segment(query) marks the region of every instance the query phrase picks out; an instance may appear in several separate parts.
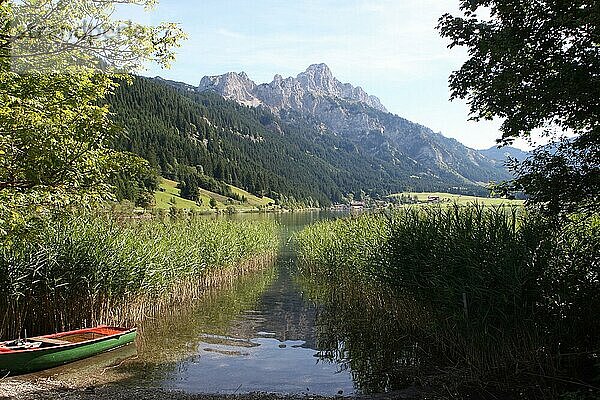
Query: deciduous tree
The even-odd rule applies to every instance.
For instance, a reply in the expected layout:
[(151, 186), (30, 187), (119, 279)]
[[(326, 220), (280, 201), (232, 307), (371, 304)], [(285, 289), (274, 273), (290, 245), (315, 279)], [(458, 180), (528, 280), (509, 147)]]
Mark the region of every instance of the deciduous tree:
[(544, 0), (534, 1), (512, 0), (460, 0), (462, 16), (443, 15), (438, 26), (442, 36), (450, 39), (450, 47), (465, 46), (468, 50), (469, 59), (450, 76), (451, 99), (467, 99), (473, 120), (502, 118), (500, 144), (509, 144), (516, 138), (527, 138), (535, 130), (553, 139), (566, 135), (575, 137), (548, 151), (539, 151), (528, 161), (513, 168), (520, 174), (509, 188), (524, 190), (534, 200), (557, 212), (572, 211), (580, 202), (587, 210), (600, 208), (600, 3), (596, 0)]
[(128, 73), (135, 72), (148, 60), (167, 66), (174, 56), (173, 49), (183, 37), (181, 30), (171, 23), (152, 27), (113, 18), (116, 4), (134, 4), (150, 7), (154, 2), (150, 0), (22, 0), (18, 1), (0, 1), (0, 235), (24, 228), (38, 217), (74, 205), (81, 207), (113, 196), (109, 178), (124, 171), (148, 168), (141, 158), (109, 149), (109, 139), (122, 132), (111, 122), (108, 107), (103, 104), (103, 98), (116, 87), (115, 78), (125, 78)]

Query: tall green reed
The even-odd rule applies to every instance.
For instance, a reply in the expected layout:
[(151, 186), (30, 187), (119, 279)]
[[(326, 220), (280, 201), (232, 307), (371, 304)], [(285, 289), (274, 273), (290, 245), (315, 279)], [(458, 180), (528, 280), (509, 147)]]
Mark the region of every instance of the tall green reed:
[(248, 270), (264, 267), (272, 260), (278, 245), (277, 228), (272, 222), (244, 222), (195, 218), (169, 222), (154, 220), (120, 221), (107, 216), (80, 215), (58, 219), (28, 240), (3, 249), (0, 254), (0, 337), (24, 334), (25, 328), (29, 334), (40, 333), (47, 329), (58, 330), (98, 323), (129, 323), (171, 299), (198, 296), (204, 288)]
[(359, 217), (352, 217), (328, 221), (322, 221), (311, 225), (295, 235), (295, 239), (298, 244), (299, 267), (306, 273), (312, 275), (336, 277), (351, 275), (354, 280), (363, 277), (367, 279), (372, 270), (382, 262), (382, 248), (386, 246), (390, 233), (390, 227), (382, 215), (365, 214)]
[(579, 220), (575, 217), (567, 222), (552, 221), (520, 208), (474, 206), (406, 207), (390, 215), (365, 215), (358, 218), (321, 223), (310, 227), (297, 235), (302, 271), (313, 279), (332, 278), (358, 286), (377, 288), (414, 308), (414, 301), (423, 307), (422, 318), (415, 323), (413, 312), (407, 324), (417, 325), (421, 336), (430, 338), (433, 343), (427, 350), (435, 353), (441, 368), (449, 378), (453, 376), (462, 383), (506, 389), (522, 381), (537, 391), (535, 377), (543, 377), (548, 387), (561, 382), (594, 379), (600, 346), (600, 324), (597, 318), (589, 318), (600, 310), (600, 218)]

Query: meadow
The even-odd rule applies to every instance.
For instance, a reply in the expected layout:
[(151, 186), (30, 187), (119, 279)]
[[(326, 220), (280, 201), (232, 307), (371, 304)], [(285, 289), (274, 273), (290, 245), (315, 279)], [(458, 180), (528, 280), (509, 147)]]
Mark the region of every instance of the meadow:
[(172, 208), (189, 210), (195, 212), (207, 213), (214, 212), (210, 204), (212, 198), (216, 209), (225, 210), (228, 208), (237, 212), (244, 212), (255, 211), (259, 209), (266, 209), (273, 206), (275, 201), (267, 196), (259, 197), (239, 188), (230, 185), (231, 192), (240, 197), (246, 200), (241, 202), (225, 196), (203, 189), (199, 189), (199, 201), (197, 202), (181, 197), (181, 192), (178, 187), (178, 182), (162, 178), (158, 189), (155, 193), (155, 208), (162, 210), (168, 210)]
[(399, 198), (403, 197), (412, 199), (416, 198), (418, 202), (427, 203), (429, 198), (433, 196), (439, 198), (439, 203), (467, 205), (475, 203), (486, 205), (493, 205), (497, 206), (502, 205), (522, 205), (526, 202), (523, 200), (517, 200), (501, 198), (485, 197), (465, 195), (454, 194), (443, 192), (402, 192), (400, 193), (393, 194), (388, 197), (395, 198)]
[(141, 219), (120, 220), (110, 216), (83, 214), (55, 219), (30, 237), (1, 250), (0, 258), (0, 337), (5, 338), (26, 334), (33, 335), (102, 323), (121, 324), (132, 324), (151, 314), (164, 305), (200, 296), (206, 287), (217, 285), (250, 270), (260, 269), (272, 264), (278, 245), (278, 227), (274, 223), (265, 221), (257, 222), (196, 218), (175, 220)]
[[(423, 207), (404, 207), (390, 214), (369, 214), (314, 224), (297, 234), (301, 271), (305, 279), (337, 286), (339, 290), (362, 295), (364, 304), (384, 304), (388, 309), (399, 310), (393, 314), (419, 345), (418, 359), (434, 370), (439, 387), (483, 393), (511, 393), (507, 399), (522, 393), (533, 398), (551, 397), (566, 393), (587, 393), (600, 376), (600, 362), (597, 351), (600, 347), (600, 323), (594, 316), (600, 308), (600, 218), (571, 217), (568, 221), (552, 220), (519, 207), (453, 204)], [(426, 385), (432, 378), (432, 374), (418, 378)]]

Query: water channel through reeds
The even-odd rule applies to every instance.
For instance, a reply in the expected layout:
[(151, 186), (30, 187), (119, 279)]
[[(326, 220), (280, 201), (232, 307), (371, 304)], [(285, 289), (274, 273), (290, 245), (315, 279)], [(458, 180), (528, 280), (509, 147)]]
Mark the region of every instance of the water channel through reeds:
[(281, 230), (281, 247), (273, 266), (248, 273), (179, 302), (160, 307), (158, 311), (150, 314), (138, 326), (140, 332), (136, 345), (104, 355), (35, 374), (29, 378), (50, 376), (77, 386), (104, 383), (114, 385), (162, 387), (192, 393), (246, 393), (258, 391), (292, 394), (350, 395), (358, 392), (350, 369), (333, 361), (318, 349), (317, 336), (320, 309), (299, 284), (296, 275), (296, 256), (291, 239), (293, 233), (317, 220), (342, 216), (338, 214), (305, 212), (276, 215), (239, 215), (230, 217), (239, 220), (277, 220)]
[[(364, 269), (360, 261), (376, 259), (375, 247), (389, 232), (381, 226), (382, 216), (354, 218), (331, 225), (314, 223), (348, 216), (340, 213), (318, 212), (284, 214), (236, 215), (227, 217), (253, 223), (276, 222), (280, 230), (281, 246), (273, 263), (185, 296), (172, 296), (170, 302), (159, 305), (139, 321), (140, 334), (135, 345), (96, 357), (37, 374), (32, 377), (53, 377), (71, 384), (84, 386), (102, 383), (112, 385), (158, 387), (192, 393), (237, 394), (255, 392), (336, 396), (392, 392), (410, 397), (425, 393), (443, 393), (460, 398), (457, 387), (473, 378), (454, 366), (451, 352), (439, 352), (440, 348), (455, 349), (446, 345), (440, 335), (426, 334), (442, 329), (426, 304), (404, 296), (402, 291), (387, 289), (376, 281), (346, 279), (343, 267), (336, 273), (323, 269), (318, 279), (306, 272), (306, 247), (300, 261), (294, 234), (310, 225), (314, 226), (296, 238), (301, 242), (311, 235), (325, 241), (313, 249), (326, 259), (330, 247), (342, 250), (330, 256), (352, 270), (352, 275), (367, 277), (370, 266)], [(492, 365), (494, 359), (484, 360), (485, 351), (473, 355)], [(507, 223), (507, 236), (516, 228)], [(350, 234), (336, 236), (336, 228)], [(491, 399), (504, 393), (490, 392)], [(440, 229), (440, 235), (453, 236)], [(495, 241), (482, 234), (482, 239)], [(491, 225), (494, 232), (503, 232)], [(405, 234), (417, 232), (416, 227)], [(449, 382), (459, 382), (454, 388)], [(368, 238), (359, 243), (357, 238)]]

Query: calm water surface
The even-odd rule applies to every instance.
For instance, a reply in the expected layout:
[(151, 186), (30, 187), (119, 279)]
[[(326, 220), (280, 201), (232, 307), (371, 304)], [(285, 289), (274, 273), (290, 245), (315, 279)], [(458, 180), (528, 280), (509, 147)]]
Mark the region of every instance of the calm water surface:
[(213, 290), (191, 304), (183, 304), (170, 312), (150, 320), (140, 327), (140, 334), (136, 345), (38, 374), (42, 376), (54, 376), (67, 381), (93, 377), (110, 383), (159, 387), (194, 393), (245, 393), (259, 391), (292, 394), (350, 395), (362, 392), (384, 391), (394, 389), (390, 384), (393, 377), (390, 366), (400, 364), (410, 367), (413, 359), (410, 346), (397, 342), (397, 350), (391, 351), (389, 345), (397, 335), (386, 335), (386, 317), (363, 313), (360, 305), (342, 299), (330, 298), (325, 301), (316, 301), (314, 291), (308, 291), (295, 274), (296, 262), (293, 246), (289, 239), (292, 234), (306, 225), (325, 218), (334, 218), (342, 215), (321, 212), (274, 215), (239, 215), (234, 218), (275, 218), (281, 223), (284, 244), (274, 268), (241, 278), (228, 287)]

